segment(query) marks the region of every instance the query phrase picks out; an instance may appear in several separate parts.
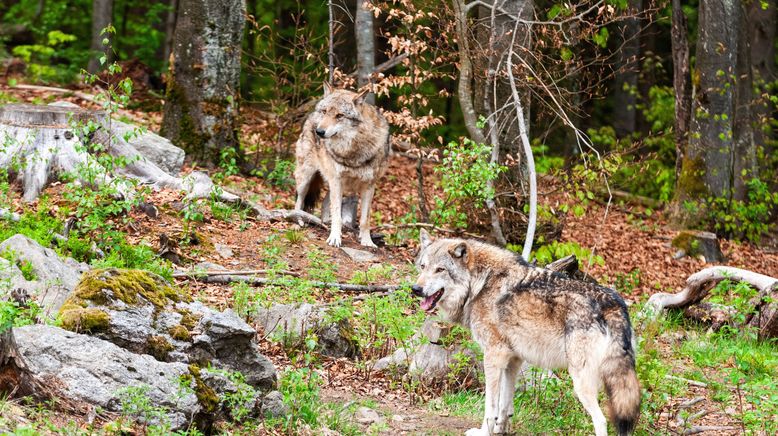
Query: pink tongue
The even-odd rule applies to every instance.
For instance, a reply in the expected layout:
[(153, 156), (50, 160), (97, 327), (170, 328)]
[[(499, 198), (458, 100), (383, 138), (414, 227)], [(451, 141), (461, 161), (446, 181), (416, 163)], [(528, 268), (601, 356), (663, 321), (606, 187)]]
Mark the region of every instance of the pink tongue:
[(420, 305), (421, 308), (426, 311), (430, 309), (432, 306), (435, 300), (435, 295), (433, 294), (432, 296), (426, 297), (423, 300)]

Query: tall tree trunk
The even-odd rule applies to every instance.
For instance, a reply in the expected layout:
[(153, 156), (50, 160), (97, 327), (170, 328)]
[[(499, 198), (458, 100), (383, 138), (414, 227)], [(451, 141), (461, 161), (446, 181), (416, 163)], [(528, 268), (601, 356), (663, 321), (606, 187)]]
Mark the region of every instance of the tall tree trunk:
[[(358, 84), (360, 88), (364, 86), (370, 82), (370, 76), (375, 69), (375, 47), (374, 38), (373, 15), (371, 9), (365, 6), (369, 6), (369, 0), (357, 0), (357, 6), (355, 20), (355, 29), (357, 49), (358, 79)], [(371, 92), (364, 98), (369, 104), (375, 104), (375, 95)]]
[(618, 137), (624, 137), (636, 131), (637, 125), (636, 94), (638, 87), (640, 47), (640, 36), (641, 22), (639, 15), (643, 10), (642, 0), (629, 0), (629, 7), (632, 16), (624, 20), (623, 35), (623, 44), (618, 52), (618, 57), (617, 61), (618, 69), (615, 82), (614, 97), (614, 126)]
[(675, 94), (675, 110), (674, 137), (676, 144), (676, 181), (680, 178), (681, 165), (688, 138), (689, 127), (691, 112), (691, 83), (687, 20), (682, 8), (681, 0), (672, 0), (672, 25), (671, 32), (673, 67), (673, 83)]
[(232, 148), (238, 154), (238, 117), (241, 46), (245, 21), (245, 4), (243, 0), (188, 0), (180, 3), (178, 11), (161, 133), (202, 163), (212, 165), (218, 162), (222, 148)]
[(167, 12), (165, 22), (165, 38), (163, 44), (163, 63), (165, 66), (169, 66), (170, 58), (173, 43), (176, 24), (176, 20), (178, 5), (178, 0), (169, 0), (169, 9)]
[(749, 32), (746, 20), (746, 6), (740, 2), (735, 2), (740, 12), (736, 24), (738, 43), (738, 48), (736, 64), (736, 91), (734, 126), (734, 138), (732, 154), (733, 158), (732, 178), (733, 188), (732, 196), (734, 200), (745, 201), (747, 197), (747, 182), (757, 175), (756, 147), (754, 140), (754, 121), (752, 108), (753, 102), (753, 78), (751, 68), (751, 50), (748, 38)]
[[(712, 197), (731, 199), (735, 183), (734, 172), (736, 168), (735, 154), (753, 148), (748, 145), (750, 135), (748, 131), (747, 114), (738, 109), (740, 100), (745, 97), (745, 88), (750, 86), (750, 74), (741, 75), (743, 56), (740, 52), (747, 49), (747, 45), (741, 39), (744, 27), (744, 16), (742, 7), (739, 0), (702, 0), (699, 9), (699, 33), (696, 52), (696, 65), (693, 74), (694, 85), (689, 139), (684, 152), (679, 155), (681, 171), (677, 186), (676, 199), (678, 206), (688, 201), (700, 202)], [(699, 221), (702, 208), (697, 208), (694, 214), (689, 208), (677, 207), (676, 221), (684, 225), (692, 225)], [(741, 162), (738, 167), (748, 166)]]
[[(764, 90), (764, 85), (776, 80), (776, 53), (775, 48), (776, 32), (778, 28), (778, 16), (776, 0), (768, 0), (764, 1), (752, 1), (747, 3), (748, 11), (747, 21), (748, 25), (751, 59), (751, 67), (754, 83), (760, 90)], [(767, 100), (753, 106), (755, 122), (758, 127), (754, 132), (754, 143), (765, 148), (766, 155), (770, 155), (776, 151), (770, 148), (769, 140), (774, 138), (774, 132), (770, 131), (769, 119), (775, 116), (776, 106)], [(764, 2), (766, 8), (761, 7)]]
[[(104, 37), (101, 33), (103, 29), (107, 27), (112, 22), (113, 10), (113, 0), (93, 0), (92, 23), (92, 32), (90, 48), (93, 53), (103, 52), (107, 57), (109, 63), (112, 57), (112, 53), (109, 46), (103, 44)], [(95, 73), (100, 69), (101, 65), (98, 58), (93, 55), (90, 59), (87, 68), (90, 73)]]

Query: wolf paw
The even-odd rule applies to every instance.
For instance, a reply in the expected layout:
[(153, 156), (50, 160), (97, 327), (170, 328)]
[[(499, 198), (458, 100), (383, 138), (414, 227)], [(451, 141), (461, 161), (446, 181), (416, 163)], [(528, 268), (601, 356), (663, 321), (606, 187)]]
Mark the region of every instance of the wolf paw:
[(327, 240), (327, 243), (331, 246), (336, 247), (340, 247), (342, 244), (341, 239), (341, 235), (339, 234), (331, 233)]
[(473, 428), (471, 429), (470, 429), (465, 432), (465, 436), (489, 436), (489, 432), (486, 430), (481, 429), (483, 428)]
[(368, 235), (366, 236), (361, 236), (360, 240), (360, 244), (363, 246), (373, 248), (377, 248), (376, 244), (372, 241), (372, 238)]

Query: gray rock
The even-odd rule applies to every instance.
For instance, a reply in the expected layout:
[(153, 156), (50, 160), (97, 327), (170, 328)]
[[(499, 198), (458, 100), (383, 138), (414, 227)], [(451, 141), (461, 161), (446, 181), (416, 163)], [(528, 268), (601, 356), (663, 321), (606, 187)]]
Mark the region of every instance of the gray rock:
[(695, 257), (702, 256), (706, 263), (719, 263), (725, 260), (717, 237), (714, 233), (703, 231), (683, 230), (672, 240), (671, 245), (678, 250), (673, 257), (677, 259), (685, 255)]
[(382, 371), (393, 368), (403, 371), (407, 370), (409, 358), (409, 354), (405, 348), (399, 348), (390, 355), (380, 359), (375, 362), (373, 369), (377, 371)]
[(185, 428), (202, 409), (195, 395), (183, 389), (180, 381), (182, 376), (189, 375), (188, 366), (182, 363), (169, 363), (157, 361), (151, 356), (132, 353), (106, 341), (93, 337), (71, 332), (55, 327), (43, 325), (34, 325), (13, 329), (18, 349), (30, 372), (42, 379), (49, 381), (48, 385), (58, 390), (64, 398), (98, 406), (107, 410), (117, 412), (122, 412), (121, 393), (128, 387), (148, 387), (145, 394), (154, 406), (165, 407), (172, 430)]
[(283, 417), (289, 413), (289, 409), (283, 401), (283, 394), (278, 391), (271, 391), (262, 399), (262, 410), (263, 416), (274, 418)]
[(20, 215), (16, 213), (4, 208), (0, 208), (0, 219), (11, 220), (9, 221), (17, 222), (21, 219)]
[(356, 410), (354, 417), (356, 421), (361, 424), (366, 425), (373, 425), (371, 424), (382, 422), (383, 420), (379, 414), (375, 410), (365, 407), (361, 407)]
[(18, 260), (28, 262), (36, 280), (20, 282), (18, 286), (24, 289), (29, 295), (33, 296), (46, 314), (55, 315), (59, 309), (78, 284), (82, 273), (90, 269), (87, 265), (76, 261), (70, 258), (60, 258), (55, 251), (42, 246), (35, 241), (18, 233), (0, 244), (0, 253), (11, 252)]
[(21, 271), (17, 266), (4, 258), (0, 258), (0, 299), (4, 299), (5, 295), (15, 289), (22, 289), (29, 285), (28, 282), (24, 277)]
[(329, 357), (355, 357), (358, 352), (357, 346), (350, 333), (353, 331), (348, 321), (332, 322), (328, 320), (327, 309), (306, 303), (299, 304), (276, 304), (269, 308), (258, 308), (253, 316), (254, 321), (262, 325), (265, 333), (268, 337), (278, 339), (284, 336), (290, 336), (296, 338), (303, 338), (310, 332), (315, 332), (318, 337), (319, 352)]
[(472, 362), (468, 367), (469, 369), (460, 374), (456, 374), (457, 377), (464, 378), (474, 375), (474, 371), (478, 370), (482, 363), (476, 361), (476, 357), (472, 351), (461, 346), (455, 346), (449, 349), (439, 345), (430, 343), (426, 343), (418, 347), (412, 358), (409, 368), (409, 373), (423, 380), (430, 382), (439, 381), (443, 380), (449, 376), (456, 361), (456, 355), (461, 353)]
[(215, 251), (223, 258), (226, 259), (232, 258), (234, 255), (233, 250), (228, 246), (223, 244), (217, 243), (215, 243), (214, 246)]
[[(259, 352), (256, 340), (256, 331), (232, 311), (218, 312), (198, 302), (176, 301), (159, 295), (151, 302), (141, 291), (135, 294), (135, 301), (128, 304), (111, 292), (112, 281), (123, 274), (143, 274), (145, 279), (139, 277), (134, 280), (141, 282), (151, 277), (160, 288), (169, 285), (160, 277), (144, 271), (107, 269), (95, 270), (84, 276), (84, 286), (103, 288), (99, 298), (91, 300), (82, 300), (80, 287), (71, 306), (62, 315), (64, 319), (70, 310), (78, 311), (82, 308), (107, 313), (108, 325), (93, 329), (91, 334), (133, 352), (152, 355), (158, 360), (169, 362), (193, 363), (203, 367), (210, 365), (221, 370), (241, 372), (247, 384), (264, 392), (276, 387), (276, 371), (274, 365)], [(62, 323), (67, 328), (78, 327), (78, 323)], [(137, 292), (129, 290), (124, 293)]]
[(112, 120), (112, 126), (120, 137), (129, 134), (129, 139), (128, 143), (133, 147), (144, 157), (169, 174), (175, 176), (180, 172), (185, 156), (185, 152), (167, 139), (147, 130), (140, 134), (135, 134), (136, 126), (124, 123), (116, 120)]
[(341, 250), (347, 254), (351, 260), (358, 263), (362, 263), (375, 262), (380, 260), (377, 255), (368, 251), (360, 250), (347, 247), (341, 247)]

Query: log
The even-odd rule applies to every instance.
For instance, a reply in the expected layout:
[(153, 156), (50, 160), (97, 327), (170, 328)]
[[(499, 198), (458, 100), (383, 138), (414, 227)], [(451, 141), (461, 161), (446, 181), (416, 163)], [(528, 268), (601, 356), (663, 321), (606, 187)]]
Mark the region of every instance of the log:
[(46, 400), (56, 396), (54, 388), (43, 381), (35, 377), (29, 370), (18, 350), (14, 336), (13, 329), (8, 326), (3, 326), (8, 328), (0, 334), (0, 393), (8, 397), (13, 397), (32, 396), (37, 399), (42, 400)]
[[(778, 337), (778, 279), (769, 276), (738, 268), (723, 266), (705, 268), (689, 277), (683, 290), (675, 294), (663, 293), (656, 293), (650, 297), (643, 311), (643, 316), (647, 319), (655, 319), (665, 308), (674, 308), (685, 309), (702, 301), (716, 284), (724, 280), (730, 280), (734, 282), (745, 282), (757, 289), (760, 293), (752, 302), (755, 315), (746, 317), (746, 324), (758, 329), (760, 337)], [(723, 322), (727, 309), (722, 309), (721, 306), (709, 305), (709, 311), (704, 306), (701, 310), (711, 316), (713, 322)], [(701, 313), (698, 310), (689, 312), (694, 316)]]

